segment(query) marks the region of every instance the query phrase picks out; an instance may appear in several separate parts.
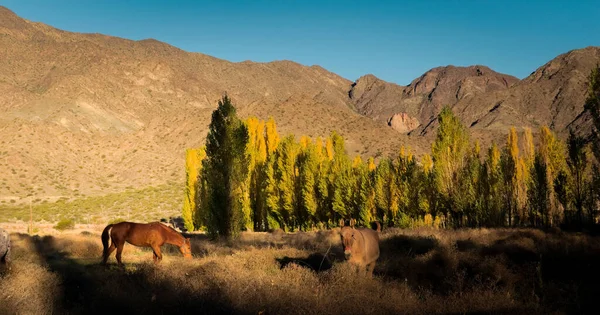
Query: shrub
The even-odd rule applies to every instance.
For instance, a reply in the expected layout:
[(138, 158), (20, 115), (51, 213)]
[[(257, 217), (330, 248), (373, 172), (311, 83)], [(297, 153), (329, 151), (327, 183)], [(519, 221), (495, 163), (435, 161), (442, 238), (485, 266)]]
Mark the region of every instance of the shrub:
[(74, 221), (71, 219), (61, 219), (54, 228), (61, 231), (66, 230), (74, 229), (75, 225)]

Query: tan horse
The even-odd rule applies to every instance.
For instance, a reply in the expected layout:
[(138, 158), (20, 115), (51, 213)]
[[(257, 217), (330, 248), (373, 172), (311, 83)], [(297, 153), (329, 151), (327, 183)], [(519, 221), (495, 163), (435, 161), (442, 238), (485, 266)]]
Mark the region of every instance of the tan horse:
[[(154, 254), (153, 259), (155, 263), (159, 263), (162, 259), (161, 246), (166, 243), (178, 246), (181, 252), (185, 258), (192, 258), (190, 239), (184, 237), (179, 233), (173, 229), (158, 222), (154, 222), (146, 224), (129, 222), (122, 222), (115, 224), (109, 224), (104, 230), (101, 237), (103, 245), (103, 264), (106, 264), (109, 256), (115, 249), (117, 250), (116, 257), (118, 264), (122, 265), (121, 256), (125, 242), (141, 247), (152, 247)], [(109, 236), (112, 241), (110, 247), (108, 247)]]
[(3, 229), (0, 228), (0, 265), (4, 265), (3, 269), (4, 268), (10, 269), (11, 257), (11, 242), (9, 233)]
[(373, 272), (376, 262), (380, 255), (379, 244), (379, 233), (381, 229), (379, 222), (376, 222), (377, 226), (376, 230), (365, 228), (354, 228), (355, 220), (351, 218), (350, 222), (350, 226), (344, 226), (344, 222), (342, 219), (340, 223), (342, 227), (340, 232), (346, 260), (350, 263), (356, 266), (357, 272), (360, 273), (364, 269), (366, 275), (372, 277)]

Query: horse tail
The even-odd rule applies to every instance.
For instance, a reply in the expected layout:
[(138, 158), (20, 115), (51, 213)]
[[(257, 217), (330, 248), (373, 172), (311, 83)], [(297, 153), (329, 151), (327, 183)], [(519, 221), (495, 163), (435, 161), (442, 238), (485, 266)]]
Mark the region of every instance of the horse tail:
[(101, 237), (103, 245), (103, 256), (106, 257), (108, 250), (109, 232), (113, 225), (114, 224), (110, 224), (106, 226), (102, 233)]

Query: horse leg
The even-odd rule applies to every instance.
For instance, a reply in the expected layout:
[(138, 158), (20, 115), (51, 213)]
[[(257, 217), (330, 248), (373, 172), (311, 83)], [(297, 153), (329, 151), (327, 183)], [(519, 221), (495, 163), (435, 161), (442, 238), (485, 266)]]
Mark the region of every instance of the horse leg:
[(121, 242), (117, 244), (117, 249), (116, 258), (118, 262), (119, 265), (123, 266), (123, 264), (121, 258), (122, 253), (124, 246), (124, 242)]
[(152, 245), (152, 247), (155, 257), (154, 261), (155, 263), (159, 263), (162, 259), (162, 256), (160, 246), (156, 245)]
[(352, 263), (351, 266), (351, 270), (356, 274), (360, 274), (362, 267), (360, 264), (356, 263)]
[(111, 244), (109, 248), (105, 251), (103, 259), (103, 264), (106, 264), (109, 257), (116, 248), (115, 243), (111, 241)]
[(373, 276), (374, 266), (375, 268), (375, 262), (371, 262), (373, 263), (368, 264), (366, 270), (366, 275), (370, 278), (374, 277)]

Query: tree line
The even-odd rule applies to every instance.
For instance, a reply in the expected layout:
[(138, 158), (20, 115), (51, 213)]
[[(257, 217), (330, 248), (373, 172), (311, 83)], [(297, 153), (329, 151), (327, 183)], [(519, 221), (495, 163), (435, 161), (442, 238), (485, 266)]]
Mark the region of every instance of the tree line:
[(589, 90), (585, 108), (592, 115), (595, 129), (588, 139), (571, 132), (566, 142), (561, 141), (548, 127), (542, 126), (537, 134), (537, 146), (531, 130), (525, 127), (520, 133), (511, 128), (504, 144), (493, 144), (482, 153), (479, 143), (471, 141), (468, 130), (447, 106), (438, 115), (439, 128), (430, 152), (417, 159), (406, 147), (401, 147), (396, 156), (383, 158), (376, 163), (373, 158), (363, 161), (360, 156), (352, 158), (347, 154), (342, 136), (334, 131), (328, 137), (312, 139), (304, 135), (297, 140), (293, 135), (280, 138), (273, 118), (266, 121), (253, 118), (242, 121), (237, 117), (235, 108), (227, 96), (223, 97), (213, 113), (205, 147), (186, 150), (186, 189), (182, 216), (188, 230), (205, 230), (214, 235), (234, 236), (243, 230), (264, 231), (280, 228), (287, 231), (329, 228), (336, 225), (339, 220), (353, 218), (362, 226), (377, 220), (388, 226), (404, 227), (419, 226), (448, 227), (496, 227), (519, 226), (547, 227), (565, 225), (580, 227), (595, 223), (597, 207), (600, 200), (600, 148), (598, 131), (600, 127), (600, 72), (597, 66), (590, 75)]

